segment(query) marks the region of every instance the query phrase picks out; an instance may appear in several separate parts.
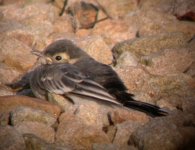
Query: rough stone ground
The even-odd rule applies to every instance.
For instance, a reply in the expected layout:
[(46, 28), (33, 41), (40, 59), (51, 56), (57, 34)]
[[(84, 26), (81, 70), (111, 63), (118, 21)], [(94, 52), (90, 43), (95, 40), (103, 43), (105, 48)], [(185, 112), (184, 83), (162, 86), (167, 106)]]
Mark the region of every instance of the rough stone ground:
[[(195, 149), (195, 29), (195, 0), (90, 0), (69, 0), (63, 13), (64, 0), (0, 0), (0, 150), (21, 150), (25, 149), (30, 150), (70, 150), (75, 149), (104, 150), (124, 150), (128, 149), (133, 150), (190, 150)], [(67, 103), (63, 103), (65, 112), (58, 106), (49, 102), (28, 96), (16, 95), (16, 92), (10, 88), (5, 84), (14, 82), (31, 69), (36, 61), (36, 57), (30, 53), (32, 48), (36, 42), (36, 49), (43, 50), (47, 45), (56, 40), (63, 38), (71, 40), (97, 60), (105, 64), (113, 65), (113, 69), (117, 72), (128, 88), (129, 92), (135, 95), (135, 99), (157, 105), (169, 111), (169, 115), (165, 117), (152, 118), (143, 113), (131, 110), (110, 107), (91, 102), (83, 104), (79, 106), (74, 106)], [(58, 100), (64, 102), (59, 96)], [(29, 93), (29, 91), (25, 91), (23, 94)]]

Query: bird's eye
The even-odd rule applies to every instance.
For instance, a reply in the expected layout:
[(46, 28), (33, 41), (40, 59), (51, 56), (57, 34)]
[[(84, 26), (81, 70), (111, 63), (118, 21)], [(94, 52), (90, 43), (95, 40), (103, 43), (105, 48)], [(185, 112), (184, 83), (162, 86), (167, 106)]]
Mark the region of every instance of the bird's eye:
[(57, 56), (54, 58), (58, 61), (59, 61), (63, 58), (61, 56)]

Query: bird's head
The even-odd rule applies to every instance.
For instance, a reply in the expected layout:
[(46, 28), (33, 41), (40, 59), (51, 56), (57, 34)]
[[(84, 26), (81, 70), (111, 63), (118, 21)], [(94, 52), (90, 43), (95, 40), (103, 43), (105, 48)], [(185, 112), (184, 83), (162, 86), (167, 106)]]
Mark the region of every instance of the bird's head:
[(38, 56), (41, 61), (42, 64), (46, 64), (61, 63), (68, 63), (72, 64), (76, 63), (79, 59), (86, 57), (88, 57), (88, 54), (86, 53), (81, 49), (74, 44), (69, 40), (58, 40), (52, 43), (48, 46), (47, 46), (43, 52), (40, 52), (36, 50), (33, 50), (32, 53)]

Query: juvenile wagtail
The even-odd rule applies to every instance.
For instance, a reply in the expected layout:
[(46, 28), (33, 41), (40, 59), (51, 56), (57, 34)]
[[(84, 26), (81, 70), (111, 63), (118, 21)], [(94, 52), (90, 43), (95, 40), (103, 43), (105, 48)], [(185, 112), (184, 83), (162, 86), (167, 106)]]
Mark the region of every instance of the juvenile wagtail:
[[(71, 99), (73, 95), (88, 97), (98, 101), (102, 101), (118, 105), (122, 105), (126, 107), (141, 111), (146, 113), (152, 116), (162, 116), (167, 115), (167, 112), (157, 106), (147, 103), (139, 101), (133, 99), (133, 95), (127, 92), (127, 89), (122, 81), (114, 70), (109, 66), (101, 63), (95, 60), (91, 57), (84, 51), (68, 40), (63, 39), (54, 42), (45, 48), (43, 52), (34, 51), (34, 53), (40, 57), (42, 64), (38, 67), (32, 72), (31, 77), (28, 83), (33, 91), (34, 95), (40, 98), (45, 98), (46, 93), (53, 93), (57, 94), (62, 95)], [(74, 102), (74, 99), (71, 100)]]

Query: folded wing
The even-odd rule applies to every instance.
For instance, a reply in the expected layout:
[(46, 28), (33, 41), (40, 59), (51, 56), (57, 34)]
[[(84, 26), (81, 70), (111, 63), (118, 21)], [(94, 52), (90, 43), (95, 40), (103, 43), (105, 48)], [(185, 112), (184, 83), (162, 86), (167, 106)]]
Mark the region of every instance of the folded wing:
[(101, 101), (108, 102), (113, 104), (122, 105), (121, 103), (117, 102), (115, 98), (108, 93), (107, 90), (97, 83), (93, 81), (86, 75), (74, 66), (69, 64), (53, 64), (51, 65), (42, 65), (35, 70), (31, 79), (31, 87), (33, 91), (38, 97), (42, 98), (40, 95), (47, 92), (63, 95), (69, 97), (69, 95), (75, 95), (84, 97), (88, 97), (95, 100)]

